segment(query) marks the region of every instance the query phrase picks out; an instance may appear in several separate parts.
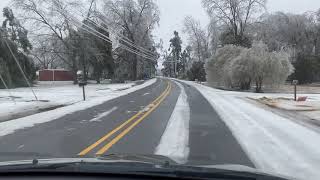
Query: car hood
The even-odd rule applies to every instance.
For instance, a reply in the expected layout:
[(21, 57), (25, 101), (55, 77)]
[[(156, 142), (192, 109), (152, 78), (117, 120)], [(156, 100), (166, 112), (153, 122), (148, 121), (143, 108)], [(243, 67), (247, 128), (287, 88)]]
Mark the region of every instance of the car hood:
[(44, 165), (48, 166), (53, 165), (67, 164), (80, 163), (78, 164), (84, 163), (89, 164), (87, 163), (92, 163), (96, 164), (99, 163), (103, 164), (122, 163), (140, 163), (157, 167), (176, 167), (174, 168), (181, 167), (185, 168), (188, 167), (194, 167), (211, 170), (214, 170), (218, 172), (222, 171), (243, 172), (273, 176), (286, 179), (290, 179), (288, 177), (284, 177), (277, 174), (265, 172), (247, 166), (234, 164), (214, 165), (197, 165), (179, 164), (172, 159), (164, 156), (154, 155), (140, 155), (112, 154), (110, 155), (97, 157), (95, 158), (63, 158), (41, 159), (26, 160), (12, 161), (0, 162), (0, 171), (5, 167), (10, 167), (26, 165), (39, 166)]

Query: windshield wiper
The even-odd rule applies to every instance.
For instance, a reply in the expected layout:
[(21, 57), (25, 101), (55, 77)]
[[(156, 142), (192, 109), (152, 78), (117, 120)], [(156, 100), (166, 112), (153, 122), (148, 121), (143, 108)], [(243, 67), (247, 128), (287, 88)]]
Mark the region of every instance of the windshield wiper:
[(149, 163), (155, 165), (160, 165), (165, 167), (171, 165), (177, 165), (177, 163), (171, 159), (167, 157), (159, 155), (137, 155), (119, 154), (110, 154), (106, 155), (99, 156), (96, 158), (103, 160), (125, 160), (129, 161), (140, 162)]

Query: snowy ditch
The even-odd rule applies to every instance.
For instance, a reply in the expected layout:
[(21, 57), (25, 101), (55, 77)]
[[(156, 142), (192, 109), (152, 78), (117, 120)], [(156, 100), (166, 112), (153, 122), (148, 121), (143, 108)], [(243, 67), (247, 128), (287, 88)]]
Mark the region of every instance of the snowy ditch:
[(190, 111), (190, 107), (188, 102), (188, 98), (183, 85), (178, 82), (175, 83), (181, 88), (181, 92), (178, 98), (176, 105), (170, 118), (168, 124), (157, 148), (156, 149), (155, 154), (164, 156), (169, 157), (173, 159), (177, 162), (183, 164), (187, 162), (189, 153), (189, 131)]
[(16, 105), (16, 106), (13, 111), (12, 111), (8, 113), (0, 113), (0, 123), (3, 122), (7, 121), (24, 117), (39, 113), (48, 111), (52, 110), (66, 106), (67, 105), (56, 104), (44, 102), (35, 102), (32, 104), (36, 104), (33, 106), (29, 106), (30, 104), (29, 102), (28, 105), (29, 107), (24, 108), (26, 107), (22, 106), (20, 107), (16, 107), (22, 104)]

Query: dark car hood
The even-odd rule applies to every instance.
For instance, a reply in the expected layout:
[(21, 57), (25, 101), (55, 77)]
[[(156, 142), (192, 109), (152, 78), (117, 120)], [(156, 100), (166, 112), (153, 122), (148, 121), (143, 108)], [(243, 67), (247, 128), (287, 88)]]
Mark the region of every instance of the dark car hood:
[(164, 156), (154, 155), (140, 155), (112, 154), (110, 155), (97, 157), (95, 158), (62, 158), (44, 159), (24, 160), (14, 161), (0, 162), (0, 170), (6, 167), (10, 167), (26, 165), (32, 165), (36, 166), (47, 165), (54, 165), (78, 163), (96, 163), (94, 164), (100, 163), (104, 164), (121, 163), (140, 163), (148, 165), (163, 167), (194, 167), (206, 169), (210, 170), (225, 171), (244, 172), (258, 174), (273, 176), (286, 179), (290, 179), (288, 177), (284, 177), (273, 173), (263, 172), (259, 170), (247, 166), (241, 165), (230, 164), (218, 165), (199, 165), (195, 166), (191, 165), (183, 165), (179, 164), (172, 159)]

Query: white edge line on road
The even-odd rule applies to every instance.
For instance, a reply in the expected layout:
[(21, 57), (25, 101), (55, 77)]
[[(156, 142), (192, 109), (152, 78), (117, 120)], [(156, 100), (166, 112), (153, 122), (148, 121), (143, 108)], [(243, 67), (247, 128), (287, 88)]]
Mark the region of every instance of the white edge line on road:
[(171, 158), (179, 163), (183, 164), (188, 161), (189, 151), (189, 130), (190, 112), (190, 108), (187, 95), (183, 86), (181, 83), (174, 81), (180, 87), (181, 91), (175, 106), (163, 135), (162, 136), (159, 144), (156, 149), (155, 154), (160, 155), (166, 156)]

